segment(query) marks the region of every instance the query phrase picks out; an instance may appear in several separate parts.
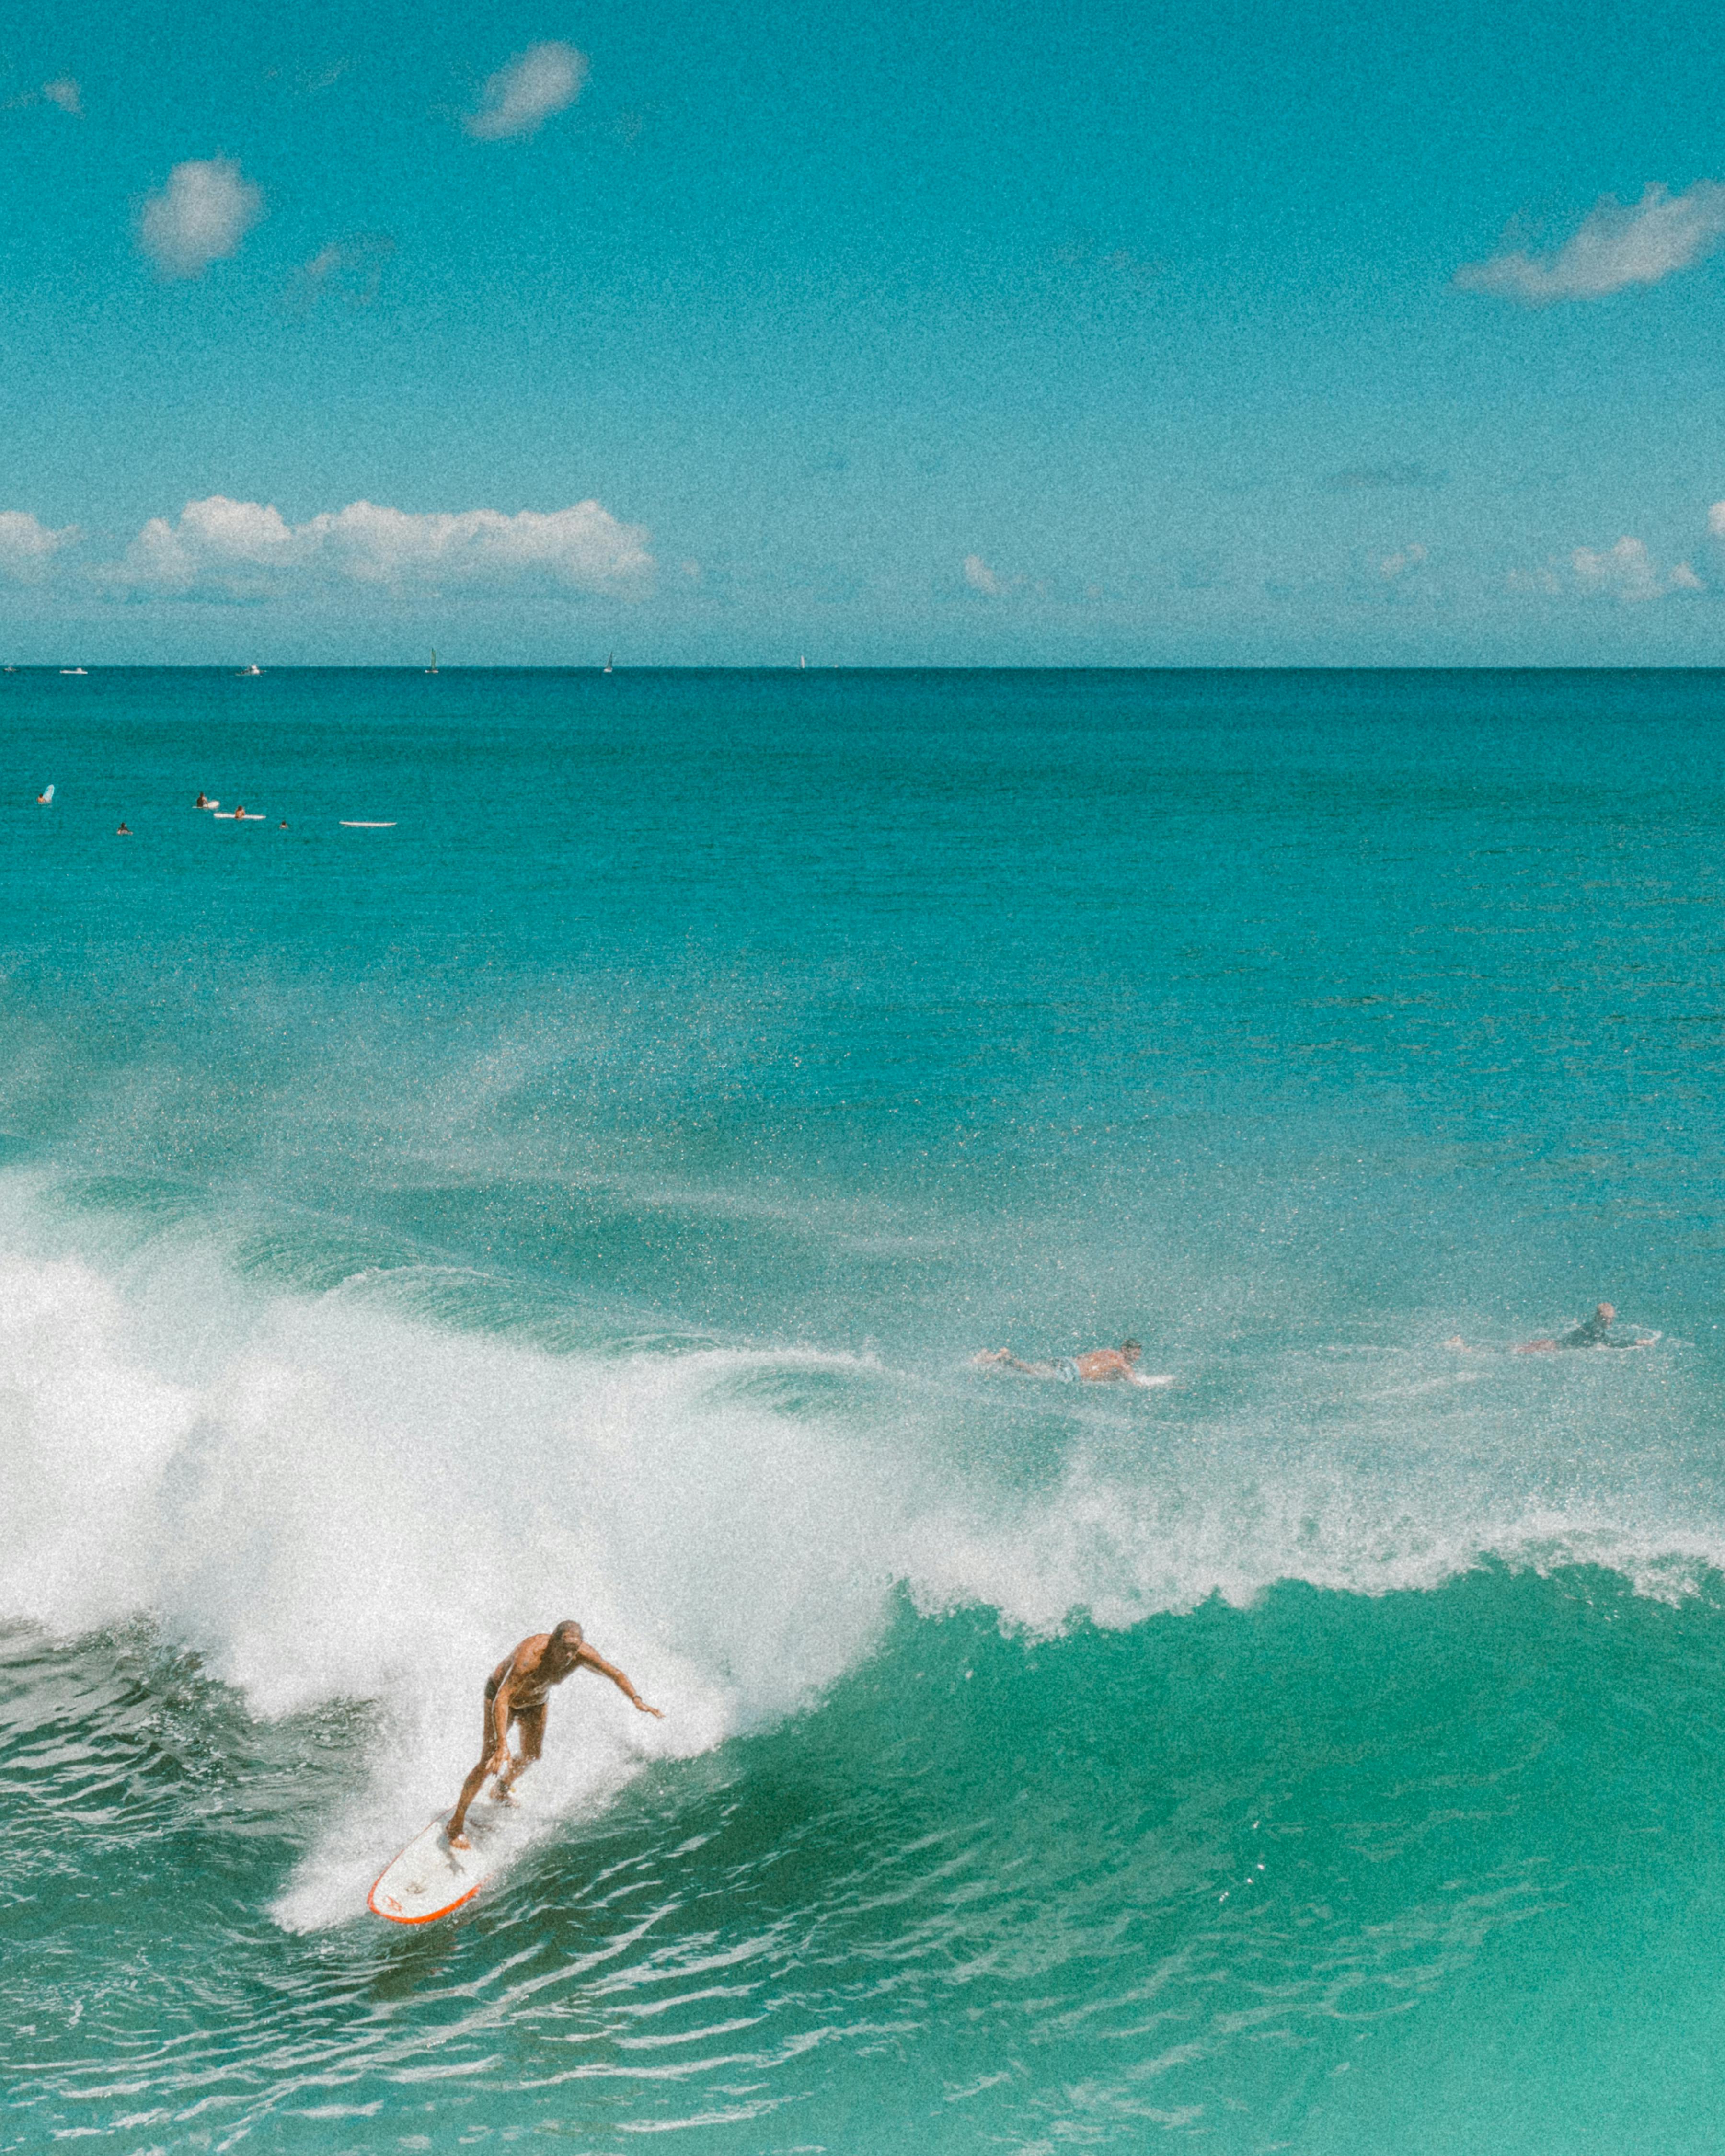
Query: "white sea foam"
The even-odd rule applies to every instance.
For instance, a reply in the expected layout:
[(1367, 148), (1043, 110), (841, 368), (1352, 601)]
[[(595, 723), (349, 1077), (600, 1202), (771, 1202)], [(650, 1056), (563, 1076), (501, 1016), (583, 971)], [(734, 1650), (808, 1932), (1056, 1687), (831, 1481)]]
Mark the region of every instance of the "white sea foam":
[[(1467, 1389), (1430, 1392), (1412, 1350), (1386, 1389), (1381, 1356), (1346, 1378), (1283, 1368), (1276, 1390), (1226, 1410), (893, 1370), (807, 1350), (558, 1354), (392, 1310), (372, 1278), (320, 1296), (257, 1292), (185, 1235), (130, 1255), (72, 1254), (24, 1186), (13, 1185), (0, 1219), (0, 1612), (69, 1635), (148, 1611), (266, 1717), (346, 1697), (377, 1702), (371, 1784), (301, 1865), (276, 1913), (301, 1928), (354, 1912), (380, 1860), (451, 1796), (475, 1753), (483, 1674), (517, 1637), (571, 1614), (666, 1714), (654, 1722), (596, 1681), (558, 1697), (554, 1742), (531, 1788), (536, 1810), (553, 1819), (603, 1803), (647, 1759), (691, 1755), (797, 1711), (871, 1652), (901, 1590), (927, 1613), (980, 1604), (1011, 1627), (1049, 1634), (1080, 1618), (1116, 1627), (1219, 1595), (1243, 1604), (1279, 1578), (1363, 1593), (1430, 1587), (1477, 1563), (1610, 1564), (1648, 1594), (1681, 1594), (1725, 1559), (1717, 1506), (1685, 1480), (1681, 1497), (1614, 1437), (1603, 1368), (1554, 1373), (1507, 1357)], [(1393, 1419), (1433, 1397), (1451, 1403), (1414, 1444)], [(1578, 1467), (1578, 1414), (1593, 1416), (1585, 1472)], [(1640, 1358), (1615, 1382), (1649, 1381)]]

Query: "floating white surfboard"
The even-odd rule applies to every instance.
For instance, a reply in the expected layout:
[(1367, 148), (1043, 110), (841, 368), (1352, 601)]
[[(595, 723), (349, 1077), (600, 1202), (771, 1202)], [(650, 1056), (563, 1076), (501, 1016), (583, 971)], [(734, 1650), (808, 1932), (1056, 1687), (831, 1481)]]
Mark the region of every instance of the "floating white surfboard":
[(496, 1821), (479, 1815), (477, 1807), (469, 1816), (466, 1832), (472, 1845), (467, 1851), (454, 1851), (449, 1845), (445, 1814), (433, 1820), (406, 1845), (376, 1881), (368, 1897), (368, 1907), (377, 1914), (395, 1922), (409, 1925), (429, 1922), (445, 1916), (474, 1898), (501, 1856)]
[(379, 829), (397, 828), (393, 820), (388, 822), (340, 819), (341, 828), (362, 829)]

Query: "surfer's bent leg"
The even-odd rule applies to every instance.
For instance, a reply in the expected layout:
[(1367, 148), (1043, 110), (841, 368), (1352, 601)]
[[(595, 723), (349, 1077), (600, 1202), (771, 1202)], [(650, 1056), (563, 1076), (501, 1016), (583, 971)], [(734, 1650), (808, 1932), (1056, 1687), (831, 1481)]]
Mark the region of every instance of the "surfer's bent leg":
[(509, 1763), (506, 1741), (507, 1727), (518, 1717), (510, 1711), (501, 1737), (496, 1728), (495, 1691), (488, 1686), (485, 1701), (481, 1753), (478, 1763), (466, 1778), (449, 1823), (448, 1837), (452, 1845), (466, 1846), (462, 1834), (467, 1811), (490, 1774), (506, 1774)]
[(492, 1762), (489, 1752), (471, 1771), (464, 1783), (456, 1805), (449, 1822), (448, 1837), (452, 1846), (465, 1847), (463, 1830), (468, 1809), (479, 1793), (491, 1768)]
[(521, 1738), (520, 1758), (508, 1763), (499, 1778), (495, 1794), (500, 1801), (510, 1801), (512, 1784), (526, 1769), (542, 1756), (547, 1710), (543, 1705), (536, 1709), (525, 1710), (511, 1718), (519, 1723)]

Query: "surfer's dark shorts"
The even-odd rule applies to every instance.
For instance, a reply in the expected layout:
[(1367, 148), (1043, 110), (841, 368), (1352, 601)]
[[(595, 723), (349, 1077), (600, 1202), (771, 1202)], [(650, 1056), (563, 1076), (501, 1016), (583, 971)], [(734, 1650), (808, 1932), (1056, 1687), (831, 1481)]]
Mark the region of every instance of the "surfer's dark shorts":
[[(518, 1706), (511, 1703), (510, 1722), (526, 1721), (544, 1714), (548, 1702), (542, 1698), (535, 1703)], [(486, 1729), (490, 1728), (490, 1716), (500, 1683), (494, 1678), (487, 1681), (484, 1695)]]

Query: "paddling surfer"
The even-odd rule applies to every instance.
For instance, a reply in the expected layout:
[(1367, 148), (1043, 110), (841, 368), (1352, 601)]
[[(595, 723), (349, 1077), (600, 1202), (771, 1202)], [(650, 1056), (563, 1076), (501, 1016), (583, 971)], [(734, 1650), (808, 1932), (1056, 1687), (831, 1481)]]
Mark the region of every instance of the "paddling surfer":
[(1096, 1348), (1077, 1356), (1031, 1362), (1022, 1361), (1005, 1348), (979, 1353), (973, 1359), (976, 1367), (1009, 1368), (1028, 1376), (1060, 1382), (1123, 1383), (1142, 1387), (1153, 1387), (1173, 1383), (1172, 1376), (1143, 1374), (1135, 1368), (1142, 1353), (1142, 1343), (1129, 1337), (1117, 1348)]
[(1522, 1354), (1538, 1353), (1608, 1346), (1645, 1347), (1653, 1345), (1656, 1337), (1641, 1337), (1632, 1341), (1613, 1342), (1609, 1332), (1617, 1315), (1615, 1306), (1608, 1301), (1600, 1301), (1594, 1315), (1558, 1338), (1543, 1337), (1523, 1342), (1513, 1351)]
[[(628, 1676), (585, 1644), (582, 1626), (573, 1620), (563, 1620), (551, 1633), (530, 1635), (492, 1672), (485, 1687), (481, 1758), (466, 1779), (449, 1825), (449, 1846), (459, 1850), (470, 1846), (462, 1831), (468, 1810), (489, 1775), (497, 1775), (496, 1798), (508, 1802), (512, 1784), (542, 1754), (550, 1689), (583, 1667), (610, 1679), (639, 1712), (660, 1717), (663, 1712), (644, 1702)], [(518, 1722), (522, 1731), (520, 1756), (511, 1757), (507, 1741), (510, 1727)]]

